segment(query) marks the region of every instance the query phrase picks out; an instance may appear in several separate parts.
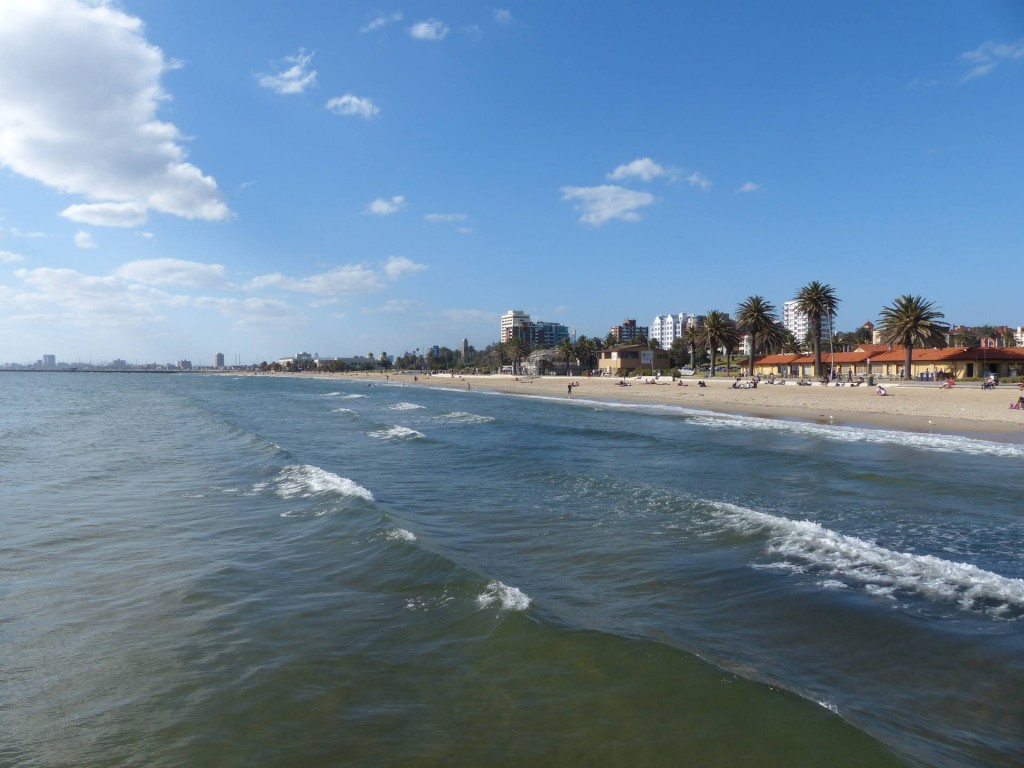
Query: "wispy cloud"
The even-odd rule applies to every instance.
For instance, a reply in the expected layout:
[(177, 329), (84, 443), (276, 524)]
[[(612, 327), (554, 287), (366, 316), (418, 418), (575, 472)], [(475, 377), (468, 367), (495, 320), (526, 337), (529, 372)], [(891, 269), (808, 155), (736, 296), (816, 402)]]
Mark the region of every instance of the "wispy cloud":
[(468, 217), (466, 214), (458, 213), (430, 213), (423, 216), (427, 222), (435, 224), (446, 223), (450, 223), (466, 221)]
[(399, 211), (405, 207), (406, 203), (404, 196), (400, 195), (396, 195), (389, 199), (378, 198), (369, 204), (368, 208), (368, 212), (376, 215), (386, 216), (391, 215)]
[(148, 217), (146, 208), (138, 203), (130, 202), (126, 203), (108, 203), (78, 204), (70, 206), (62, 211), (60, 215), (72, 221), (95, 226), (122, 227), (136, 227), (146, 222)]
[(142, 21), (121, 11), (119, 3), (64, 0), (35, 0), (29, 3), (4, 3), (0, 38), (0, 165), (59, 191), (88, 198), (89, 206), (71, 206), (64, 215), (83, 223), (116, 221), (118, 226), (127, 226), (125, 217), (114, 216), (109, 204), (123, 204), (139, 211), (156, 211), (186, 218), (221, 220), (232, 218), (214, 179), (186, 160), (184, 138), (175, 125), (157, 118), (161, 106), (170, 98), (161, 85), (161, 75), (180, 66), (145, 38)]
[(748, 181), (743, 184), (737, 189), (737, 193), (751, 193), (759, 190), (761, 186), (756, 183), (751, 181)]
[(709, 179), (699, 172), (695, 171), (686, 176), (686, 180), (690, 185), (692, 187), (697, 187), (703, 191), (709, 189), (713, 184)]
[(339, 115), (360, 117), (366, 119), (371, 119), (379, 115), (380, 110), (369, 98), (359, 97), (352, 94), (346, 94), (342, 96), (330, 99), (325, 105), (328, 110)]
[(1001, 64), (1008, 62), (1024, 60), (1024, 38), (1011, 43), (998, 43), (990, 41), (984, 43), (974, 50), (961, 54), (961, 58), (970, 68), (960, 82), (964, 82), (988, 75)]
[(415, 39), (427, 41), (439, 41), (444, 39), (448, 35), (450, 30), (448, 26), (439, 20), (431, 19), (430, 20), (419, 22), (409, 28), (409, 34)]
[(88, 231), (78, 231), (74, 237), (74, 242), (77, 247), (83, 249), (94, 249), (99, 248)]
[(301, 94), (314, 85), (317, 77), (317, 72), (309, 67), (316, 52), (307, 52), (301, 48), (295, 55), (285, 57), (279, 67), (279, 71), (271, 73), (258, 73), (256, 77), (260, 85), (282, 95)]
[(595, 226), (600, 226), (612, 219), (620, 219), (625, 221), (636, 222), (642, 218), (636, 211), (653, 203), (655, 199), (652, 194), (627, 189), (616, 185), (603, 185), (594, 187), (576, 187), (570, 186), (562, 187), (562, 200), (578, 203), (573, 207), (582, 213), (579, 221)]
[(497, 23), (502, 24), (507, 24), (511, 22), (512, 18), (511, 12), (503, 8), (499, 8), (494, 11), (494, 18)]
[(224, 265), (212, 264), (169, 258), (131, 261), (114, 270), (113, 276), (135, 283), (152, 286), (161, 285), (200, 288), (223, 287), (227, 285)]
[(620, 165), (607, 175), (608, 180), (620, 181), (632, 178), (637, 178), (644, 181), (650, 181), (659, 177), (666, 177), (672, 180), (678, 176), (678, 170), (664, 167), (650, 158), (639, 158), (629, 163)]
[(403, 16), (402, 12), (398, 11), (388, 14), (383, 14), (376, 17), (360, 30), (363, 33), (371, 32), (382, 28), (392, 23), (396, 23), (402, 20)]
[(24, 257), (20, 254), (4, 250), (0, 250), (0, 263), (16, 263), (24, 261)]
[(384, 265), (384, 271), (388, 278), (394, 280), (407, 274), (414, 274), (427, 269), (426, 265), (417, 263), (405, 257), (395, 256), (391, 256)]
[(372, 293), (383, 289), (392, 281), (409, 274), (413, 274), (426, 269), (426, 265), (416, 263), (405, 257), (391, 257), (378, 268), (362, 264), (343, 265), (329, 271), (304, 277), (293, 277), (275, 273), (259, 276), (250, 281), (245, 287), (249, 290), (262, 290), (273, 288), (321, 296), (330, 296), (346, 294)]

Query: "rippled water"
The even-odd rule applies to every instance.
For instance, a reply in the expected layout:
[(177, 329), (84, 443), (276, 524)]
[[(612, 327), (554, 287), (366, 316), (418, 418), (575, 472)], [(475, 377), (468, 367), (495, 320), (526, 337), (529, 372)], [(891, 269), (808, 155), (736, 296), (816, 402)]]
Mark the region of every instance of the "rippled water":
[(340, 380), (257, 377), (6, 373), (0, 377), (0, 764), (14, 766), (397, 765), (1009, 766), (1024, 754), (1024, 517), (1021, 443), (719, 415), (682, 409), (515, 397)]

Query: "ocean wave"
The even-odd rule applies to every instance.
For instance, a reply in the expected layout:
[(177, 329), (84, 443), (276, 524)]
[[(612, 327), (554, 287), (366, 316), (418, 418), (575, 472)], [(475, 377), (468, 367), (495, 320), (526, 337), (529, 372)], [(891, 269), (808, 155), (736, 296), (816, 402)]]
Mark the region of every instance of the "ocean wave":
[(522, 611), (528, 609), (532, 602), (530, 597), (516, 587), (512, 587), (493, 579), (487, 585), (485, 589), (477, 598), (477, 603), (482, 607), (486, 607), (498, 602), (502, 609), (512, 611)]
[(403, 411), (423, 409), (424, 406), (408, 402), (400, 402), (389, 406), (389, 410)]
[(320, 397), (333, 397), (340, 396), (343, 394), (340, 392), (335, 391), (333, 392), (321, 393)]
[(466, 412), (453, 412), (435, 417), (436, 420), (449, 423), (474, 424), (488, 423), (493, 422), (496, 418), (489, 416), (483, 416)]
[(354, 496), (370, 502), (374, 501), (371, 491), (351, 480), (312, 465), (292, 465), (282, 469), (277, 476), (274, 484), (276, 494), (285, 499), (298, 498), (331, 493), (343, 496)]
[(786, 433), (846, 442), (904, 445), (908, 447), (939, 452), (1018, 458), (1024, 458), (1024, 445), (983, 440), (957, 435), (879, 429), (777, 420), (750, 416), (702, 412), (684, 408), (691, 422), (712, 428), (735, 428)]
[(341, 399), (353, 399), (366, 398), (366, 395), (360, 394), (351, 393), (347, 394), (341, 395)]
[(338, 407), (331, 410), (332, 413), (356, 413), (351, 409), (342, 407)]
[(398, 541), (415, 542), (418, 538), (411, 532), (401, 528), (391, 528), (386, 531), (385, 536), (388, 540)]
[(1024, 579), (1008, 578), (967, 563), (956, 562), (929, 555), (919, 555), (891, 550), (860, 538), (840, 534), (813, 522), (787, 519), (724, 502), (711, 502), (716, 517), (733, 529), (746, 534), (762, 533), (768, 536), (767, 553), (781, 559), (777, 566), (825, 576), (825, 586), (835, 589), (837, 581), (846, 586), (857, 587), (874, 596), (894, 598), (900, 595), (916, 595), (929, 600), (954, 603), (962, 610), (1003, 618), (1024, 618)]
[(368, 436), (383, 440), (408, 439), (416, 439), (425, 438), (424, 434), (413, 429), (401, 426), (395, 425), (390, 427), (368, 433)]

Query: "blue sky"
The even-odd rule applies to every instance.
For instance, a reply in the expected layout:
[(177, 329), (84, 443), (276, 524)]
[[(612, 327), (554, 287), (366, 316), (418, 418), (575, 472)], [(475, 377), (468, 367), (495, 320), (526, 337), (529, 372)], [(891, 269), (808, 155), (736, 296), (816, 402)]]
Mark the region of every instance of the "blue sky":
[(500, 314), (513, 307), (601, 338), (627, 316), (647, 325), (656, 313), (730, 311), (756, 293), (779, 306), (811, 279), (830, 283), (841, 300), (837, 328), (852, 330), (902, 293), (923, 294), (957, 324), (1024, 324), (1020, 285), (1024, 264), (1024, 5), (1018, 2), (649, 2), (378, 3), (253, 0), (243, 6), (204, 0), (97, 2), (0, 0), (0, 361), (29, 362), (51, 353), (63, 360), (197, 361), (266, 361), (301, 351), (342, 356), (496, 342)]

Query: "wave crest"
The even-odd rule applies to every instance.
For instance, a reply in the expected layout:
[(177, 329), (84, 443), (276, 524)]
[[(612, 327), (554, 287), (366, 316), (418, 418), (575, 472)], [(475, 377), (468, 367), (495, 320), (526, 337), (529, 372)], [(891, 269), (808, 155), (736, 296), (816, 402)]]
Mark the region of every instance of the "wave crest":
[(477, 603), (482, 607), (486, 607), (498, 601), (502, 609), (512, 611), (522, 611), (528, 609), (532, 602), (530, 597), (516, 587), (509, 586), (497, 580), (492, 580), (487, 585), (485, 589), (477, 598)]

